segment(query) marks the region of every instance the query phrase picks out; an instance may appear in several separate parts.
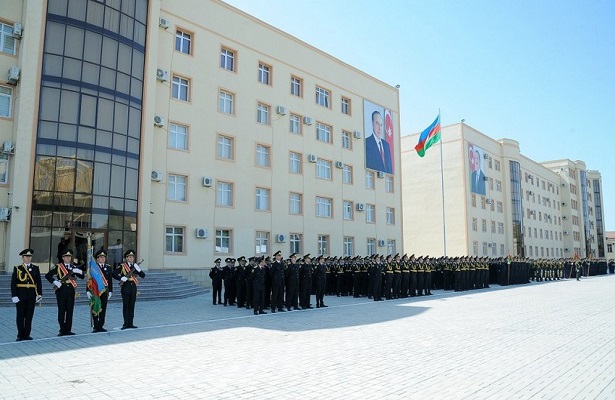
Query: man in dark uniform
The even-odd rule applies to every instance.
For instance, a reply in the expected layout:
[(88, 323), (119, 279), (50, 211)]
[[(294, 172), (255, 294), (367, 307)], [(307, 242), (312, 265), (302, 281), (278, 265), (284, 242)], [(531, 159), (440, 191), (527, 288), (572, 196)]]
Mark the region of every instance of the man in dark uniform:
[(209, 276), (212, 281), (212, 297), (213, 305), (222, 304), (222, 297), (221, 293), (222, 289), (222, 270), (220, 266), (221, 260), (222, 259), (218, 258), (214, 261), (214, 265), (209, 272)]
[(138, 328), (133, 324), (134, 316), (134, 312), (137, 294), (137, 288), (138, 282), (137, 275), (142, 278), (146, 276), (139, 265), (134, 262), (135, 258), (135, 254), (134, 250), (129, 250), (124, 253), (125, 262), (120, 264), (113, 273), (113, 278), (114, 278), (120, 281), (121, 292), (123, 303), (123, 316), (124, 322), (121, 330)]
[(28, 340), (32, 340), (31, 334), (32, 321), (35, 309), (35, 304), (42, 300), (42, 285), (39, 267), (31, 263), (34, 252), (31, 248), (22, 250), (19, 254), (22, 258), (22, 264), (14, 267), (11, 282), (11, 290), (12, 300), (16, 307), (17, 341)]
[(233, 288), (234, 284), (233, 280), (235, 259), (228, 257), (225, 260), (226, 265), (222, 269), (222, 276), (224, 283), (224, 306), (227, 306), (228, 304), (233, 305), (234, 303), (233, 293), (234, 289)]
[(273, 256), (275, 256), (270, 268), (271, 282), (272, 293), (271, 302), (271, 313), (276, 313), (276, 307), (278, 311), (284, 312), (284, 265), (282, 261), (282, 256), (281, 251), (276, 251)]
[(299, 273), (299, 265), (297, 262), (297, 253), (292, 253), (289, 258), (290, 263), (287, 266), (285, 271), (286, 281), (286, 308), (289, 312), (291, 309), (298, 310), (298, 300), (299, 282), (300, 278)]
[(235, 279), (235, 283), (237, 303), (237, 307), (241, 308), (245, 307), (246, 292), (246, 288), (245, 284), (246, 280), (245, 272), (246, 260), (245, 256), (240, 256), (237, 260), (239, 264), (236, 268)]
[(266, 273), (265, 268), (265, 258), (262, 256), (256, 260), (257, 264), (254, 268), (252, 272), (253, 298), (254, 315), (265, 314), (267, 313), (263, 310), (264, 304), (264, 300), (265, 278)]
[(83, 279), (84, 275), (82, 269), (72, 264), (73, 252), (71, 249), (66, 249), (62, 255), (63, 262), (59, 263), (49, 270), (45, 277), (49, 282), (53, 284), (56, 296), (58, 309), (58, 321), (60, 329), (58, 336), (73, 335), (72, 328), (72, 324), (76, 289), (77, 285), (75, 277)]
[(252, 272), (256, 266), (256, 257), (248, 257), (248, 263), (245, 270), (246, 284), (246, 309), (252, 308), (254, 299), (253, 292), (253, 276)]
[(382, 301), (382, 288), (381, 284), (382, 282), (382, 274), (384, 270), (384, 265), (382, 264), (380, 256), (376, 253), (374, 256), (375, 261), (372, 266), (371, 273), (372, 274), (371, 279), (372, 283), (373, 297), (374, 301)]
[(324, 304), (324, 298), (326, 286), (326, 281), (327, 277), (326, 273), (327, 267), (325, 264), (325, 257), (321, 254), (317, 259), (318, 264), (315, 269), (316, 291), (316, 307), (318, 308), (325, 307), (329, 307)]
[[(92, 315), (93, 333), (104, 332), (108, 332), (104, 327), (108, 300), (112, 298), (112, 267), (106, 263), (107, 253), (102, 249), (95, 253), (96, 266), (91, 265), (87, 268), (98, 268), (99, 271), (94, 271), (93, 275), (91, 269), (88, 275), (87, 289), (86, 293), (89, 300), (98, 293), (100, 301), (100, 310), (96, 310), (93, 303), (90, 308)], [(91, 277), (95, 274), (102, 277), (102, 281), (104, 285), (102, 288), (95, 286), (95, 280)]]
[(300, 308), (305, 309), (313, 308), (310, 303), (311, 294), (312, 280), (313, 267), (311, 261), (310, 254), (306, 254), (303, 258), (303, 263), (300, 268), (300, 295)]

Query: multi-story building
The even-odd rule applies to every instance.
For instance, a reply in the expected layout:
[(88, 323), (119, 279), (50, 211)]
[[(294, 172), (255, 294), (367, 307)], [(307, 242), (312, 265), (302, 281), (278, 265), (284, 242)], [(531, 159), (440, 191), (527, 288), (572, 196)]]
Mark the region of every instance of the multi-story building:
[(508, 139), (494, 140), (463, 123), (442, 128), (441, 143), (433, 146), (422, 159), (414, 150), (419, 134), (402, 137), (402, 155), (404, 218), (404, 247), (406, 251), (419, 254), (459, 256), (465, 255), (498, 257), (512, 255), (533, 258), (552, 258), (580, 256), (604, 257), (604, 222), (602, 211), (601, 177), (598, 171), (587, 171), (582, 161), (563, 160), (539, 163), (522, 155), (518, 142)]
[[(0, 144), (4, 143), (1, 159), (0, 206), (8, 217), (0, 233), (0, 258), (5, 265), (19, 261), (18, 252), (28, 245), (35, 249), (35, 261), (45, 267), (54, 261), (62, 238), (83, 258), (88, 234), (95, 248), (108, 247), (112, 262), (119, 261), (122, 250), (134, 247), (150, 268), (199, 269), (210, 266), (214, 258), (271, 253), (275, 251), (336, 255), (401, 252), (402, 230), (400, 177), (399, 90), (259, 20), (217, 0), (185, 0), (180, 2), (151, 0), (0, 0)], [(374, 141), (373, 131), (383, 132), (382, 141)]]
[(606, 239), (606, 247), (607, 245), (606, 256), (607, 260), (615, 260), (615, 231), (608, 231), (605, 233)]

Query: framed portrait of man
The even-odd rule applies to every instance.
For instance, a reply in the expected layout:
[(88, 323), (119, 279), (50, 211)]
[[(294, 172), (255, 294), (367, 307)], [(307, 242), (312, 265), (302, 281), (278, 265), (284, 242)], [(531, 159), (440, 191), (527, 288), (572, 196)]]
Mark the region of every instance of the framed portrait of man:
[(364, 121), (365, 143), (365, 168), (390, 174), (394, 174), (394, 121), (393, 114), (390, 110), (364, 99)]

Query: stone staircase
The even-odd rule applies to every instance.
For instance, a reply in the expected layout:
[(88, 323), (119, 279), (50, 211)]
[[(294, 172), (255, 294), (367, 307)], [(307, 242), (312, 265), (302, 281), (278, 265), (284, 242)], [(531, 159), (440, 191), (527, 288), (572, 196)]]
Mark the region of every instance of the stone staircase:
[[(138, 295), (138, 301), (147, 301), (184, 298), (203, 294), (208, 292), (208, 290), (197, 285), (176, 274), (168, 272), (150, 271), (146, 271), (146, 278), (139, 278)], [(13, 306), (10, 287), (11, 279), (11, 273), (0, 274), (0, 307)], [(55, 296), (51, 284), (42, 277), (43, 293), (43, 300), (46, 304), (55, 303)], [(77, 292), (79, 295), (76, 299), (76, 304), (87, 303), (87, 297), (85, 293), (85, 280), (77, 280), (78, 285)], [(113, 280), (113, 293), (110, 303), (122, 302), (119, 285), (119, 281)]]

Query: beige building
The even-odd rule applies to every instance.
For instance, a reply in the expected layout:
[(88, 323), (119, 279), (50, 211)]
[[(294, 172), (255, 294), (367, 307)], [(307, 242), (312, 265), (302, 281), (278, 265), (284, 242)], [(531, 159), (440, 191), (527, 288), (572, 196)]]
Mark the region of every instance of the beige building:
[(507, 139), (495, 140), (463, 123), (442, 127), (441, 142), (428, 150), (422, 159), (414, 151), (420, 133), (402, 137), (402, 155), (404, 218), (404, 248), (408, 253), (457, 256), (470, 255), (496, 257), (521, 255), (531, 258), (554, 258), (580, 256), (605, 257), (604, 221), (602, 211), (601, 177), (598, 171), (587, 171), (584, 162), (567, 160), (539, 163), (522, 155), (518, 141)]
[(607, 245), (606, 256), (607, 260), (615, 260), (615, 232), (613, 231), (607, 231), (605, 237), (606, 235), (606, 247)]
[(4, 268), (19, 261), (18, 252), (29, 245), (36, 249), (35, 261), (45, 268), (54, 261), (62, 238), (84, 259), (86, 236), (91, 235), (95, 248), (108, 247), (114, 262), (126, 248), (135, 248), (149, 268), (204, 270), (216, 258), (269, 254), (275, 251), (337, 255), (402, 252), (402, 227), (399, 119), (399, 99), (397, 89), (259, 20), (217, 0), (150, 1), (142, 0), (115, 1), (67, 0), (0, 0), (0, 144), (4, 144), (0, 160), (5, 175), (0, 175), (0, 206), (6, 221), (2, 222), (0, 256)]

